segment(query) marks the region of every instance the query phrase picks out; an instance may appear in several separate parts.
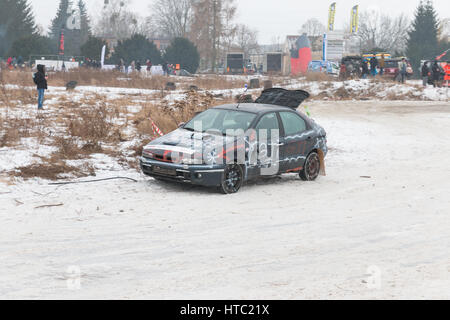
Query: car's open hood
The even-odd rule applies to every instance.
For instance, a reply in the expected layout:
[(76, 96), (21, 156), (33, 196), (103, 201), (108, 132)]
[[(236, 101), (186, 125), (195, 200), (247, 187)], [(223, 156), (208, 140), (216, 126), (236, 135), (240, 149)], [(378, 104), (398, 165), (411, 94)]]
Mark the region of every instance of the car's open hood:
[(259, 104), (268, 104), (288, 107), (293, 109), (297, 109), (300, 104), (305, 100), (310, 97), (309, 93), (303, 90), (288, 90), (280, 88), (272, 88), (263, 91), (261, 95), (255, 102)]

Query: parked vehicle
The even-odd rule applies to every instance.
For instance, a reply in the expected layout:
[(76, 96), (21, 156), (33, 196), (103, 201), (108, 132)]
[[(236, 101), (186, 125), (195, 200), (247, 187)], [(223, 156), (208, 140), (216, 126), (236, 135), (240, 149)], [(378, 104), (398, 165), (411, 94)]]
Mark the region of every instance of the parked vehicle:
[(143, 173), (156, 179), (176, 181), (217, 188), (224, 194), (236, 193), (245, 182), (263, 176), (274, 176), (286, 173), (298, 173), (302, 180), (313, 181), (324, 171), (324, 160), (327, 153), (327, 142), (325, 130), (305, 115), (295, 110), (302, 101), (309, 97), (308, 93), (302, 90), (290, 91), (278, 88), (264, 90), (262, 94), (254, 103), (229, 104), (216, 107), (200, 113), (187, 123), (182, 125), (176, 130), (149, 143), (144, 149), (140, 162)]
[(339, 75), (340, 69), (338, 64), (334, 62), (330, 61), (316, 60), (314, 60), (309, 63), (308, 70), (310, 72), (321, 72), (326, 73), (332, 75)]
[(228, 53), (226, 56), (226, 73), (229, 74), (244, 74), (246, 67), (245, 69), (245, 64), (244, 53)]
[[(385, 63), (384, 76), (392, 79), (398, 81), (400, 77), (400, 70), (399, 65), (403, 58), (394, 58), (396, 59), (386, 60)], [(407, 68), (407, 77), (408, 79), (412, 77), (414, 73), (411, 63), (407, 58), (406, 62), (408, 67)]]

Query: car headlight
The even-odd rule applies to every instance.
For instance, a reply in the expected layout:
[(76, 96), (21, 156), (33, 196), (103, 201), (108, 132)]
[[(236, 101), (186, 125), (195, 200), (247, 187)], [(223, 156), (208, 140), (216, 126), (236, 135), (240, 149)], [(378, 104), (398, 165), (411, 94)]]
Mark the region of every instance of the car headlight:
[(154, 154), (149, 150), (144, 149), (142, 154), (144, 157), (152, 159), (154, 156)]

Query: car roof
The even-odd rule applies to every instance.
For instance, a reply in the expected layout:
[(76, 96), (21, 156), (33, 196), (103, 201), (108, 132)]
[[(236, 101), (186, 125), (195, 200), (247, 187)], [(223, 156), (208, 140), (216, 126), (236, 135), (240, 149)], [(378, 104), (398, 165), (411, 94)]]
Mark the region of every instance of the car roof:
[(261, 114), (269, 112), (284, 111), (295, 111), (295, 110), (288, 107), (281, 106), (275, 105), (264, 104), (252, 103), (245, 103), (237, 104), (239, 103), (235, 103), (233, 104), (229, 104), (217, 106), (212, 109), (220, 109), (240, 111), (248, 112), (256, 114)]

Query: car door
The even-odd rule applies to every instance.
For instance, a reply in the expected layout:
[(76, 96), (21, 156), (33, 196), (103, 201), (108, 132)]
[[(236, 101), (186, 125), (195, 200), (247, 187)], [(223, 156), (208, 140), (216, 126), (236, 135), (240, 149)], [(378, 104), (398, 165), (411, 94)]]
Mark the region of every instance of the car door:
[(300, 171), (302, 168), (306, 159), (307, 154), (311, 148), (313, 143), (313, 131), (308, 130), (308, 124), (300, 115), (295, 112), (285, 111), (279, 113), (280, 118), (282, 125), (282, 129), (283, 135), (280, 140), (281, 141), (280, 154), (280, 168), (281, 172), (291, 172)]
[(257, 139), (256, 149), (256, 161), (253, 161), (254, 165), (251, 171), (251, 176), (259, 176), (263, 175), (270, 176), (279, 174), (279, 146), (280, 126), (279, 119), (276, 112), (269, 112), (271, 113), (264, 114), (257, 122), (255, 127)]

